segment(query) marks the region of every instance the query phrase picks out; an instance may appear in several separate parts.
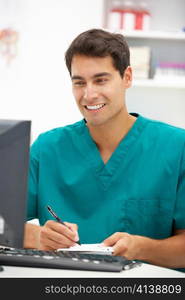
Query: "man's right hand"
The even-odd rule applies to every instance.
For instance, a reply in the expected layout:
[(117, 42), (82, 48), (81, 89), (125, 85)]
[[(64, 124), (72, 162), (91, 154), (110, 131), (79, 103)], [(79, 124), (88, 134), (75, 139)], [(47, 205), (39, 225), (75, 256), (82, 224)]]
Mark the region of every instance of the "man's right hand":
[(66, 226), (60, 223), (55, 221), (49, 220), (43, 225), (45, 226), (41, 226), (40, 235), (40, 242), (39, 249), (42, 250), (52, 250), (60, 248), (67, 248), (72, 246), (76, 244), (76, 243), (79, 239), (77, 231), (78, 228), (76, 224), (65, 222)]
[(25, 229), (24, 247), (27, 248), (35, 248), (41, 250), (55, 250), (59, 248), (67, 248), (72, 246), (76, 244), (76, 243), (79, 239), (77, 229), (78, 231), (78, 228), (76, 224), (69, 223), (67, 222), (63, 222), (68, 226), (65, 226), (62, 224), (58, 222), (52, 220), (48, 220), (43, 226), (39, 226), (32, 224), (26, 224)]

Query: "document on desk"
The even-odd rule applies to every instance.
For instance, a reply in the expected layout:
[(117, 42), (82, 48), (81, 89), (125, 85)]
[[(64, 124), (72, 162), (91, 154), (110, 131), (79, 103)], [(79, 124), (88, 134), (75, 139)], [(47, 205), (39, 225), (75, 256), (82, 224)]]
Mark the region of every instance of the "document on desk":
[(107, 247), (102, 244), (80, 244), (82, 245), (77, 245), (67, 248), (61, 248), (56, 250), (59, 251), (72, 251), (88, 253), (93, 254), (101, 254), (112, 255), (113, 253), (113, 247)]

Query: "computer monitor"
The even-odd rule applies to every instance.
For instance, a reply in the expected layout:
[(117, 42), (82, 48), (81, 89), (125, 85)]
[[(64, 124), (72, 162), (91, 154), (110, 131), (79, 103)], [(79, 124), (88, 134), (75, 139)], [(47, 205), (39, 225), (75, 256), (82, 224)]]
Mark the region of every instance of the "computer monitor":
[(27, 186), (29, 159), (30, 137), (31, 121), (17, 120), (4, 120), (0, 119), (0, 246), (5, 246), (16, 248), (23, 248), (24, 226), (26, 219)]

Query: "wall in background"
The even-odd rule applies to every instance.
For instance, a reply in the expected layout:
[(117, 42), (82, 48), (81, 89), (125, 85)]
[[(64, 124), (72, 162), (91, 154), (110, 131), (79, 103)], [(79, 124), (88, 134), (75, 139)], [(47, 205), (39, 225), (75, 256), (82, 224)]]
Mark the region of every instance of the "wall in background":
[(0, 92), (1, 118), (32, 119), (32, 141), (36, 138), (38, 134), (49, 129), (59, 126), (72, 123), (81, 119), (81, 115), (76, 107), (71, 91), (71, 82), (64, 61), (64, 54), (67, 48), (76, 35), (85, 30), (96, 27), (101, 27), (102, 21), (103, 1), (99, 0), (88, 1), (86, 0), (0, 0), (0, 26), (12, 26), (18, 30), (20, 34), (18, 45), (18, 55), (11, 65), (6, 67), (0, 64)]
[(127, 97), (127, 105), (130, 112), (137, 112), (147, 117), (168, 123), (173, 125), (179, 127), (185, 128), (185, 90), (183, 89), (172, 88), (148, 87), (133, 87), (128, 90)]

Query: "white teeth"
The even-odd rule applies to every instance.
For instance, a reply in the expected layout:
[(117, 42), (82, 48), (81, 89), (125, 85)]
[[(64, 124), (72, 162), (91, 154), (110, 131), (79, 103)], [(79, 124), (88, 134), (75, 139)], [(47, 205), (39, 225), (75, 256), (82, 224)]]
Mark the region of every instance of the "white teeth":
[(89, 106), (85, 106), (90, 110), (96, 110), (101, 108), (106, 104), (97, 104), (99, 105)]

